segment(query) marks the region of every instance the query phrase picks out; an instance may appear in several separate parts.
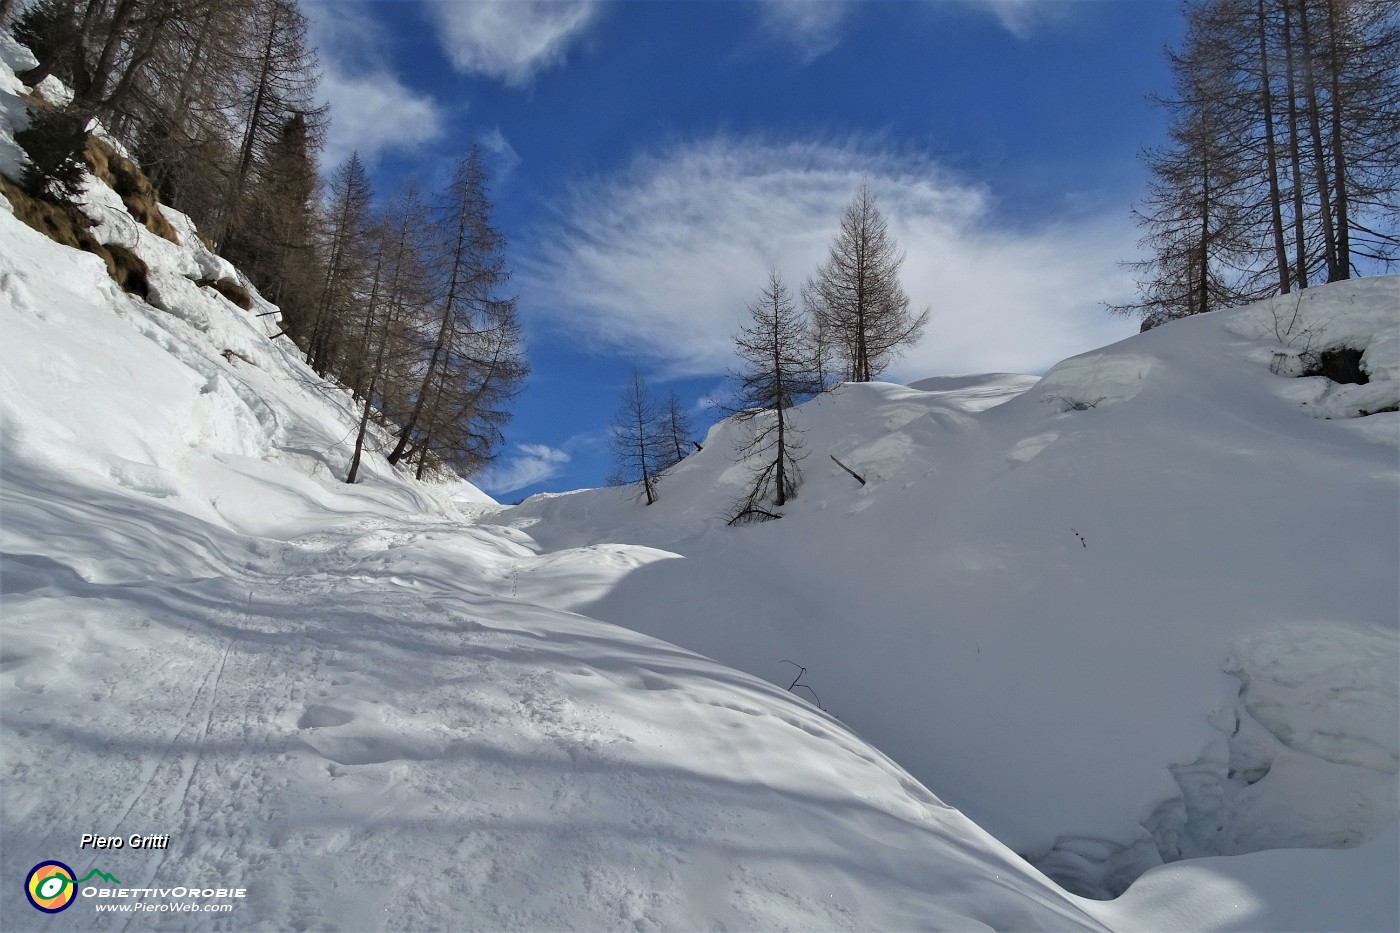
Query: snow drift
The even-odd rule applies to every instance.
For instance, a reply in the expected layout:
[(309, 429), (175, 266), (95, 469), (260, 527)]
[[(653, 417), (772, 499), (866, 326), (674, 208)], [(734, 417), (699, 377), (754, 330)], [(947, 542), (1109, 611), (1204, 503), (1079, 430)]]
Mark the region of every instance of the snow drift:
[[(1011, 377), (845, 386), (798, 409), (793, 420), (806, 433), (806, 482), (782, 520), (736, 531), (723, 525), (749, 473), (731, 458), (741, 428), (727, 421), (664, 480), (658, 504), (640, 509), (625, 489), (536, 498), (486, 519), (526, 530), (574, 580), (567, 594), (525, 588), (538, 598), (677, 642), (778, 683), (789, 684), (799, 662), (824, 705), (965, 812), (1074, 891), (1108, 897), (1163, 860), (1290, 847), (1357, 845), (1385, 831), (1397, 815), (1397, 447), (1400, 443), (1400, 278), (1340, 283), (1164, 327), (1062, 363), (1031, 387)], [(1359, 351), (1365, 384), (1345, 385), (1305, 373), (1308, 360), (1335, 346)], [(599, 538), (613, 542), (610, 564), (595, 558)], [(828, 459), (831, 454), (868, 480), (863, 486)]]
[[(1158, 329), (1062, 363), (1029, 389), (1008, 377), (896, 385), (847, 385), (797, 410), (808, 453), (805, 485), (782, 520), (735, 532), (723, 522), (748, 473), (731, 458), (739, 427), (725, 422), (661, 484), (661, 502), (640, 510), (624, 489), (537, 498), (488, 519), (524, 529), (583, 580), (558, 604), (669, 639), (785, 685), (783, 658), (800, 661), (826, 706), (976, 820), (1073, 889), (1106, 898), (1161, 860), (1296, 846), (1354, 846), (1383, 832), (1397, 815), (1397, 446), (1400, 442), (1400, 278), (1342, 283)], [(1360, 350), (1366, 385), (1299, 376), (1305, 357), (1337, 345)], [(623, 574), (569, 549), (600, 537), (613, 542), (613, 567), (632, 559), (638, 569)], [(869, 481), (863, 487), (828, 459), (829, 453)], [(998, 390), (1016, 397), (987, 409)]]

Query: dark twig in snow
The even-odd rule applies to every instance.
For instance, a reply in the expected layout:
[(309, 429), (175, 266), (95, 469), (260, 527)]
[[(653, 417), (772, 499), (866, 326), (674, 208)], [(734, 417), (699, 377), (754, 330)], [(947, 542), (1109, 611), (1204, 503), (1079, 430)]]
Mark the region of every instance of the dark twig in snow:
[(1106, 400), (1106, 396), (1089, 401), (1073, 399), (1058, 395), (1047, 395), (1041, 400), (1044, 402), (1059, 401), (1065, 406), (1061, 411), (1086, 411), (1096, 408), (1098, 404)]
[(789, 663), (798, 668), (799, 672), (787, 689), (791, 692), (795, 692), (797, 688), (805, 689), (810, 693), (819, 709), (825, 710), (825, 708), (814, 690), (809, 685), (798, 683), (805, 674), (807, 670), (804, 666), (799, 665), (787, 659), (783, 659), (781, 663)]
[(842, 469), (849, 474), (859, 482), (864, 487), (868, 482), (864, 478), (842, 462), (833, 454), (829, 454), (830, 458)]
[(755, 521), (765, 521), (779, 519), (783, 515), (756, 507), (750, 507), (742, 510), (726, 523), (731, 526), (744, 522)]

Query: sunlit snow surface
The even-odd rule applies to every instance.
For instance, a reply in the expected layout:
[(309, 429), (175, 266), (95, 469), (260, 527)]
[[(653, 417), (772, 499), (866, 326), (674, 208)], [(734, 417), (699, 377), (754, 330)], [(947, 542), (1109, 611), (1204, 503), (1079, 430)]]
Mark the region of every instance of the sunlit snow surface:
[[(110, 192), (93, 187), (85, 197), (101, 235), (132, 246), (151, 264), (158, 309), (120, 293), (94, 258), (49, 243), (0, 209), (0, 879), (0, 929), (277, 929), (1395, 929), (1397, 415), (1322, 420), (1395, 397), (1398, 282), (1378, 280), (1309, 291), (1311, 317), (1279, 303), (1169, 327), (1063, 364), (1047, 377), (946, 377), (909, 387), (852, 386), (805, 406), (807, 485), (781, 522), (732, 530), (722, 520), (744, 477), (725, 425), (663, 482), (661, 503), (646, 510), (622, 490), (585, 491), (502, 509), (468, 485), (417, 485), (370, 457), (364, 484), (341, 484), (355, 417), (347, 397), (306, 370), (269, 315), (255, 318), (193, 281), (230, 274), (175, 213), (179, 249), (125, 222)], [(98, 914), (89, 899), (50, 919), (25, 903), (22, 878), (45, 858), (111, 873), (127, 888), (202, 885), (248, 889), (228, 914)], [(1331, 332), (1366, 350), (1373, 381), (1355, 390), (1288, 376), (1300, 353)], [(1285, 846), (1358, 846), (1193, 858), (1150, 870), (1118, 901), (1092, 902), (1064, 892), (1003, 845), (1100, 894), (1162, 859)], [(167, 850), (79, 851), (80, 834), (170, 834)], [(832, 716), (784, 689), (795, 676), (794, 660)], [(0, 114), (22, 113), (0, 68)], [(868, 479), (864, 488), (829, 460), (832, 453)]]
[[(131, 887), (200, 883), (248, 889), (236, 912), (204, 923), (229, 928), (727, 928), (1094, 927), (1077, 904), (839, 723), (777, 687), (645, 636), (539, 605), (519, 595), (521, 578), (551, 576), (528, 536), (507, 528), (471, 526), (442, 492), (383, 477), (353, 490), (336, 483), (328, 439), (256, 460), (226, 446), (252, 443), (261, 423), (267, 443), (312, 432), (325, 397), (285, 379), (299, 369), (270, 344), (248, 346), (270, 417), (254, 419), (231, 383), (251, 375), (238, 363), (214, 380), (192, 354), (211, 337), (109, 290), (95, 261), (38, 239), (0, 212), (4, 306), (3, 621), (4, 876), (17, 880), (0, 893), (4, 929), (43, 926), (19, 892), (27, 868), (48, 857), (109, 872)], [(170, 833), (169, 851), (79, 852), (80, 834)], [(82, 902), (60, 918), (65, 928), (121, 925)], [(214, 315), (229, 327), (211, 346), (254, 325), (230, 306)], [(141, 928), (188, 927), (191, 915), (146, 914)]]
[[(1029, 389), (992, 408), (982, 402), (1010, 377), (920, 383), (935, 393), (890, 385), (850, 385), (800, 408), (793, 421), (806, 432), (805, 484), (781, 520), (736, 531), (725, 527), (748, 471), (731, 459), (740, 429), (726, 422), (662, 482), (658, 504), (641, 509), (624, 489), (537, 498), (487, 519), (526, 529), (561, 566), (573, 561), (578, 587), (538, 597), (686, 645), (775, 682), (790, 682), (798, 661), (825, 706), (979, 823), (1076, 891), (1107, 897), (1162, 860), (1272, 848), (1355, 845), (1380, 833), (1397, 815), (1397, 484), (1400, 413), (1358, 414), (1400, 398), (1400, 278), (1334, 284), (1236, 311), (1181, 322), (1066, 361)], [(1294, 375), (1298, 355), (1337, 344), (1362, 350), (1369, 383), (1350, 387)], [(616, 574), (573, 546), (613, 540), (613, 556), (674, 554), (631, 573)], [(830, 459), (834, 456), (868, 481), (862, 486)]]

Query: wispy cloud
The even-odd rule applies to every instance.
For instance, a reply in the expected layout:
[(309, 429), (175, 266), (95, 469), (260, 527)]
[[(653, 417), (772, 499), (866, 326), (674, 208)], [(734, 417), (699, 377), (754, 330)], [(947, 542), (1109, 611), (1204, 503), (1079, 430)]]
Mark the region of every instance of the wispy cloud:
[(993, 15), (1005, 29), (1018, 39), (1027, 40), (1032, 36), (1038, 27), (1063, 17), (1070, 6), (1061, 0), (1052, 3), (1048, 0), (959, 0), (964, 5)]
[(303, 7), (310, 21), (311, 39), (318, 49), (324, 74), (320, 91), (331, 107), (331, 124), (324, 155), (327, 165), (337, 165), (356, 150), (365, 161), (372, 161), (385, 152), (413, 150), (441, 138), (444, 127), (439, 105), (430, 95), (416, 92), (401, 82), (384, 55), (383, 28), (376, 23), (367, 3), (346, 1), (304, 0)]
[(1131, 327), (1105, 314), (1101, 302), (1124, 297), (1129, 285), (1116, 261), (1134, 237), (1125, 210), (1014, 229), (995, 220), (991, 192), (951, 174), (924, 156), (889, 151), (872, 141), (784, 143), (717, 137), (645, 156), (618, 175), (576, 187), (536, 253), (523, 262), (522, 289), (528, 313), (591, 344), (595, 349), (649, 358), (679, 374), (723, 373), (732, 359), (732, 335), (772, 266), (781, 269), (795, 290), (826, 256), (845, 205), (863, 179), (869, 182), (907, 258), (901, 278), (915, 306), (933, 310), (928, 333), (890, 375), (914, 377), (953, 372), (1039, 370), (1071, 354), (1126, 336)]
[(760, 9), (764, 28), (770, 35), (794, 46), (805, 61), (810, 61), (829, 51), (840, 42), (841, 28), (852, 7), (850, 0), (765, 0)]
[(571, 461), (571, 455), (565, 450), (542, 444), (526, 444), (514, 445), (511, 453), (504, 461), (494, 465), (473, 479), (476, 486), (493, 495), (503, 495), (558, 476)]
[[(759, 7), (765, 32), (793, 46), (805, 62), (813, 60), (830, 51), (840, 43), (844, 26), (859, 5), (855, 0), (765, 0)], [(1064, 17), (1069, 6), (1064, 0), (922, 0), (927, 6), (944, 9), (956, 7), (992, 16), (1011, 34), (1021, 40), (1029, 40), (1040, 26)]]
[(467, 3), (450, 0), (429, 0), (427, 8), (440, 30), (440, 40), (449, 59), (459, 72), (487, 75), (517, 86), (529, 83), (537, 73), (564, 61), (568, 49), (596, 18), (600, 5), (599, 0), (477, 0)]
[(493, 127), (479, 135), (478, 140), (480, 146), (490, 156), (492, 183), (499, 186), (505, 183), (521, 162), (521, 157), (502, 132), (499, 127)]

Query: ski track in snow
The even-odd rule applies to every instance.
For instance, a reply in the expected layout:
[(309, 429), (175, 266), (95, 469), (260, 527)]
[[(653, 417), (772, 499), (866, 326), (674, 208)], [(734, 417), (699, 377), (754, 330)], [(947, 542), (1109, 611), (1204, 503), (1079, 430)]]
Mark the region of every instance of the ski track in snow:
[[(376, 520), (285, 542), (241, 566), (235, 541), (203, 540), (176, 522), (160, 530), (130, 526), (121, 556), (172, 568), (204, 556), (218, 575), (93, 583), (59, 560), (28, 565), (21, 580), (7, 579), (7, 747), (15, 749), (5, 790), (7, 872), (22, 871), (32, 852), (72, 853), (78, 834), (171, 833), (170, 850), (83, 853), (75, 868), (101, 867), (136, 888), (198, 883), (248, 887), (252, 899), (208, 928), (439, 928), (456, 925), (463, 903), (483, 902), (470, 925), (504, 928), (677, 928), (705, 915), (731, 927), (861, 928), (870, 923), (871, 892), (829, 889), (823, 899), (793, 888), (793, 878), (912, 864), (874, 883), (885, 921), (946, 916), (948, 926), (1049, 916), (1088, 927), (1091, 921), (979, 831), (835, 722), (772, 687), (651, 639), (496, 596), (473, 597), (420, 582), (447, 568), (425, 562), (437, 539), (460, 534), (452, 524)], [(108, 502), (70, 500), (6, 475), (6, 571), (34, 515), (116, 531)], [(182, 929), (189, 916), (84, 914), (74, 909), (63, 920), (97, 929)], [(471, 583), (500, 588), (515, 547), (499, 540), (476, 561), (451, 566)], [(947, 892), (923, 892), (920, 884), (945, 876), (949, 848), (966, 862), (950, 875), (968, 890), (962, 913), (949, 913)], [(79, 635), (54, 642), (54, 611), (87, 603)], [(30, 779), (71, 775), (62, 793), (33, 793)], [(839, 790), (861, 772), (864, 802)], [(833, 848), (832, 819), (856, 834)], [(26, 650), (45, 641), (64, 661), (46, 658)], [(8, 901), (6, 917), (29, 909)]]

